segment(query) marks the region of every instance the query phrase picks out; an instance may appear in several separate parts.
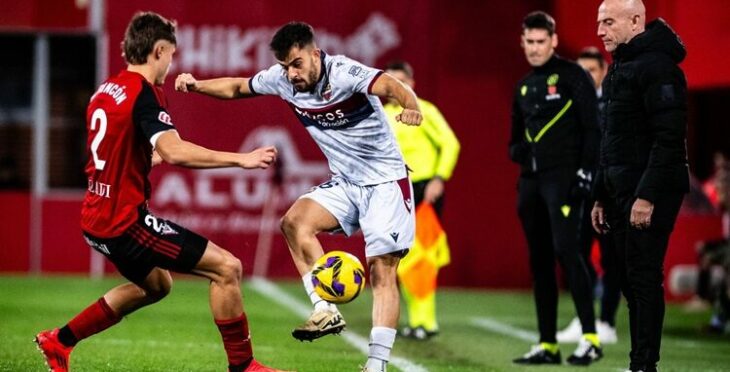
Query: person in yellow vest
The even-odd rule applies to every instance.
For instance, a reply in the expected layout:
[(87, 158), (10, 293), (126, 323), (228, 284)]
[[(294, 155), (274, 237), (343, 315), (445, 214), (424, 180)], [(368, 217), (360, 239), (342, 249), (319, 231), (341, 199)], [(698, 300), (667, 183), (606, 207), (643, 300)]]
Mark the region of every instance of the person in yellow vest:
[[(408, 325), (401, 329), (400, 335), (420, 340), (425, 340), (437, 334), (439, 330), (436, 315), (435, 293), (438, 269), (448, 264), (450, 260), (450, 252), (440, 219), (443, 205), (445, 182), (450, 179), (460, 153), (460, 144), (454, 133), (436, 106), (430, 102), (419, 98), (418, 102), (423, 116), (422, 126), (414, 127), (397, 125), (396, 117), (399, 113), (396, 102), (388, 102), (384, 107), (390, 123), (407, 164), (411, 171), (410, 178), (413, 186), (416, 209), (416, 239), (411, 251), (401, 262), (398, 269), (401, 290), (407, 309)], [(413, 70), (407, 62), (395, 61), (386, 65), (386, 72), (413, 88), (415, 84)]]

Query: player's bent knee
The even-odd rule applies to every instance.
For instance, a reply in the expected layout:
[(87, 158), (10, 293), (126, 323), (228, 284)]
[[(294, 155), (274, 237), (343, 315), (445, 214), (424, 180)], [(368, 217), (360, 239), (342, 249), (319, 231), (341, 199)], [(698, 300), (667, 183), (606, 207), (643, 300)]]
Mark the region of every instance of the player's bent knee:
[(155, 302), (159, 301), (165, 297), (171, 292), (172, 286), (172, 278), (168, 275), (164, 275), (159, 277), (159, 279), (154, 281), (150, 283), (146, 283), (144, 290), (145, 295), (151, 302)]
[(163, 287), (157, 288), (153, 290), (148, 290), (146, 291), (146, 295), (152, 302), (156, 302), (161, 300), (169, 294), (171, 290), (171, 286), (167, 286), (169, 287)]
[(315, 236), (316, 234), (313, 228), (306, 224), (304, 220), (293, 213), (288, 212), (280, 219), (280, 229), (287, 239), (296, 241), (309, 236)]
[(306, 230), (304, 222), (305, 219), (296, 213), (289, 210), (280, 220), (280, 227), (283, 232), (288, 235), (295, 235), (305, 230)]
[(223, 281), (227, 283), (237, 283), (241, 281), (242, 275), (242, 265), (240, 260), (232, 255), (228, 255), (221, 266), (220, 273)]

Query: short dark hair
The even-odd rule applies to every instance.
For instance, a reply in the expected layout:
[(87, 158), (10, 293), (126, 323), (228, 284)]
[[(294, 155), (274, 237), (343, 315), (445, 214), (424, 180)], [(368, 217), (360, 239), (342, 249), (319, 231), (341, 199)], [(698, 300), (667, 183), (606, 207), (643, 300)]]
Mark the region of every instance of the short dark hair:
[(390, 62), (386, 65), (385, 70), (401, 71), (406, 74), (409, 78), (413, 79), (414, 73), (412, 66), (408, 62), (401, 60), (395, 60)]
[(547, 13), (543, 11), (538, 10), (527, 14), (523, 20), (522, 25), (523, 32), (528, 29), (542, 29), (546, 30), (551, 37), (555, 33), (556, 25), (554, 18)]
[(165, 40), (176, 45), (176, 22), (169, 20), (154, 12), (138, 12), (133, 17), (126, 29), (124, 41), (122, 43), (123, 56), (128, 63), (135, 65), (145, 64), (147, 60), (147, 56), (152, 52), (155, 43), (160, 40)]
[(606, 61), (603, 55), (598, 48), (593, 46), (589, 46), (581, 50), (580, 55), (579, 53), (578, 59), (592, 59), (596, 60), (602, 69), (605, 65)]
[(309, 24), (302, 22), (290, 22), (278, 29), (270, 43), (270, 48), (274, 53), (277, 60), (283, 61), (288, 55), (292, 47), (302, 48), (313, 43), (314, 41), (314, 33), (313, 29)]

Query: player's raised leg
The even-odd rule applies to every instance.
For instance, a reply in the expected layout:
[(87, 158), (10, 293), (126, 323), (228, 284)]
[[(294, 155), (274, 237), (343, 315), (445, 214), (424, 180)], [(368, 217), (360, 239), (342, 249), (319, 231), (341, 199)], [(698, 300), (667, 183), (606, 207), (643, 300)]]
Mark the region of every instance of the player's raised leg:
[(73, 318), (63, 327), (40, 332), (35, 339), (39, 349), (45, 357), (47, 365), (52, 372), (61, 372), (68, 371), (70, 362), (70, 353), (78, 342), (95, 334), (103, 331), (119, 322), (126, 315), (140, 308), (158, 301), (168, 294), (172, 285), (172, 279), (168, 271), (155, 267), (139, 285), (132, 283), (123, 284), (112, 289)]
[(285, 236), (294, 262), (302, 278), (305, 290), (314, 306), (314, 310), (307, 321), (293, 330), (292, 336), (301, 341), (306, 340), (310, 341), (328, 334), (336, 334), (341, 332), (346, 326), (344, 319), (334, 304), (327, 303), (315, 292), (311, 279), (311, 270), (316, 260), (323, 255), (324, 251), (316, 235), (321, 232), (335, 230), (339, 225), (337, 219), (326, 209), (322, 205), (310, 198), (305, 197), (297, 200), (287, 212), (281, 222), (281, 229)]
[(242, 275), (242, 266), (240, 260), (227, 251), (209, 241), (206, 249), (200, 260), (192, 271), (193, 273), (210, 279), (210, 303), (211, 311), (222, 338), (228, 359), (230, 372), (274, 372), (278, 370), (263, 366), (254, 359), (248, 322), (243, 307), (240, 287)]

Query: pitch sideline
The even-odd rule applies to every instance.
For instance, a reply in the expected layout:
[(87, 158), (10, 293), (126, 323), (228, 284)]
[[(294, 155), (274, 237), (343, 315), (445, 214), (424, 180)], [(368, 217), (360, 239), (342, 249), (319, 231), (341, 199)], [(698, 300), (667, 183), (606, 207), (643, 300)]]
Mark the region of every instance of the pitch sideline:
[[(260, 294), (281, 305), (287, 308), (297, 315), (306, 319), (309, 315), (311, 311), (310, 306), (305, 304), (282, 290), (272, 282), (264, 278), (258, 277), (252, 277), (245, 282), (254, 290)], [(368, 340), (365, 338), (351, 331), (341, 333), (341, 335), (346, 342), (364, 354), (368, 355)], [(391, 357), (390, 364), (405, 372), (428, 372), (428, 369), (405, 358), (399, 357)]]
[(471, 323), (476, 326), (483, 329), (518, 339), (529, 342), (537, 342), (539, 338), (538, 334), (536, 332), (528, 331), (503, 323), (487, 317), (471, 317)]

